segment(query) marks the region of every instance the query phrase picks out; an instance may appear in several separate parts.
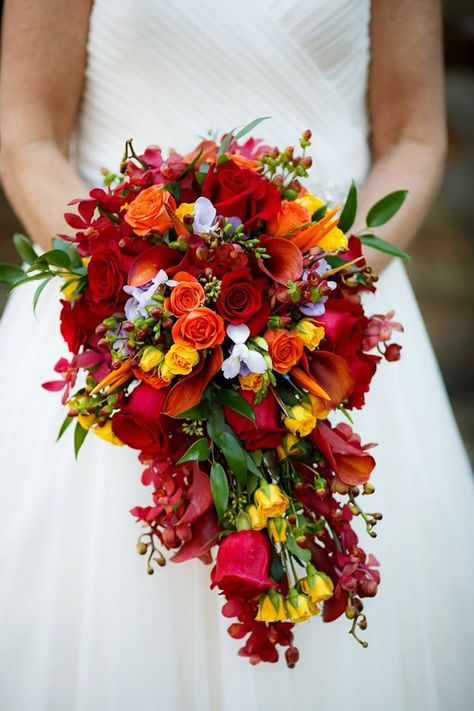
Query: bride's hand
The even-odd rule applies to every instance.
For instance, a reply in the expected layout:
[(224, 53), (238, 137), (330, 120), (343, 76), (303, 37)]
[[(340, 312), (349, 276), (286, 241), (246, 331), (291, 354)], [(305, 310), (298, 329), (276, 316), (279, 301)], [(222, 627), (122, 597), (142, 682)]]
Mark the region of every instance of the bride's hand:
[(68, 201), (75, 196), (87, 196), (88, 189), (69, 161), (69, 147), (81, 94), (86, 56), (86, 43), (91, 0), (42, 0), (38, 2), (23, 0), (7, 0), (4, 4), (2, 35), (2, 57), (0, 95), (1, 110), (0, 131), (0, 174), (7, 196), (30, 237), (46, 249), (50, 248), (51, 238), (65, 227), (63, 216)]
[[(442, 55), (440, 3), (436, 0), (420, 0), (414, 3), (409, 0), (386, 0), (372, 3), (371, 38), (371, 63), (369, 77), (368, 98), (370, 117), (373, 164), (360, 196), (359, 209), (354, 231), (364, 230), (367, 210), (383, 196), (394, 190), (407, 189), (409, 194), (401, 210), (387, 225), (374, 230), (377, 236), (405, 250), (415, 236), (438, 189), (443, 169), (446, 146), (446, 129)], [(392, 259), (387, 255), (366, 247), (366, 255), (370, 264), (379, 272)]]

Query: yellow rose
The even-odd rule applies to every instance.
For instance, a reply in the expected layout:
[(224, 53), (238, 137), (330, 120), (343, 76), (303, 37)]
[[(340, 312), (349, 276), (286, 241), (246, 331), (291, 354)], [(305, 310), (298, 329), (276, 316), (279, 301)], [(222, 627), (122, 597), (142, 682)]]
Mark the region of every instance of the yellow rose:
[(94, 423), (96, 418), (94, 414), (82, 415), (80, 415), (82, 414), (78, 415), (77, 420), (81, 426), (82, 428), (87, 430), (91, 428)]
[(347, 249), (348, 243), (347, 237), (344, 234), (338, 227), (335, 227), (318, 242), (318, 247), (327, 251)]
[(324, 327), (320, 326), (316, 326), (312, 320), (308, 318), (304, 318), (296, 325), (296, 333), (302, 341), (306, 348), (312, 351), (316, 349), (321, 341), (324, 337), (325, 333)]
[(288, 521), (280, 517), (276, 518), (272, 518), (268, 520), (267, 525), (268, 532), (272, 539), (274, 543), (284, 543), (287, 539), (287, 535)]
[(176, 214), (178, 218), (182, 220), (185, 215), (194, 215), (194, 203), (182, 203), (175, 211)]
[(334, 593), (334, 586), (329, 576), (322, 572), (316, 570), (313, 565), (307, 565), (307, 576), (300, 581), (302, 590), (309, 596), (311, 602), (316, 603), (326, 600), (332, 597)]
[(306, 595), (298, 594), (296, 590), (292, 588), (289, 593), (288, 597), (285, 601), (286, 610), (291, 621), (295, 623), (303, 622), (311, 617), (315, 614), (317, 614), (314, 609), (310, 604), (310, 600)]
[(260, 516), (263, 516), (267, 518), (279, 516), (285, 512), (289, 505), (289, 501), (287, 497), (277, 485), (265, 483), (255, 491), (254, 497)]
[(283, 436), (281, 445), (277, 447), (276, 451), (279, 458), (281, 460), (292, 454), (297, 454), (302, 452), (295, 447), (301, 440), (295, 435), (291, 433), (288, 433)]
[(263, 374), (251, 373), (247, 375), (240, 375), (239, 378), (240, 385), (243, 390), (251, 391), (256, 393), (262, 388), (263, 382)]
[(316, 426), (316, 419), (311, 411), (302, 405), (295, 405), (288, 410), (289, 416), (284, 418), (284, 423), (288, 430), (294, 435), (298, 434), (303, 437), (309, 435)]
[(95, 435), (104, 440), (116, 446), (124, 446), (124, 444), (114, 433), (112, 429), (112, 424), (111, 420), (107, 420), (103, 425), (96, 425), (91, 428), (91, 430)]
[(252, 504), (247, 507), (247, 512), (250, 522), (251, 528), (254, 530), (261, 530), (265, 528), (267, 524), (267, 517), (261, 514), (259, 510), (255, 505)]
[(192, 369), (199, 361), (199, 353), (195, 348), (185, 345), (173, 344), (165, 356), (165, 363), (170, 373), (174, 375), (186, 375), (190, 373)]
[(174, 374), (170, 369), (165, 361), (164, 361), (160, 364), (159, 369), (159, 376), (165, 381), (169, 382), (173, 379), (174, 375)]
[(325, 205), (325, 201), (308, 191), (303, 196), (296, 199), (295, 202), (301, 205), (308, 210), (311, 216), (318, 210)]
[(259, 597), (259, 603), (258, 612), (255, 618), (257, 621), (266, 622), (273, 622), (284, 621), (287, 617), (284, 602), (284, 597), (273, 589)]
[(139, 363), (141, 370), (147, 372), (153, 369), (160, 364), (164, 357), (163, 352), (159, 349), (155, 347), (151, 346), (147, 346), (144, 350)]

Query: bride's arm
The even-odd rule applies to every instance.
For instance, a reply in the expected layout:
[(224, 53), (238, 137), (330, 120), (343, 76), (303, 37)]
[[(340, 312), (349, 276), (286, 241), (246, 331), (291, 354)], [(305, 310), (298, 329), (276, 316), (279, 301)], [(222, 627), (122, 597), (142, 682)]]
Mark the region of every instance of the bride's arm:
[[(400, 212), (386, 226), (375, 229), (377, 235), (402, 248), (406, 248), (416, 234), (437, 191), (442, 174), (446, 145), (446, 136), (443, 81), (440, 7), (438, 0), (384, 0), (372, 3), (371, 40), (371, 61), (368, 98), (372, 132), (373, 165), (360, 196), (360, 205), (355, 230), (363, 228), (368, 208), (387, 193), (399, 189), (409, 189), (409, 195)], [(366, 255), (377, 271), (384, 267), (390, 258), (386, 255), (367, 248)]]
[(69, 146), (82, 88), (86, 51), (86, 43), (91, 2), (87, 0), (45, 0), (6, 0), (4, 11), (2, 41), (2, 59), (0, 89), (1, 114), (0, 123), (0, 173), (6, 194), (31, 238), (48, 250), (53, 235), (64, 228), (63, 214), (66, 204), (71, 198), (87, 195), (87, 187), (68, 161)]

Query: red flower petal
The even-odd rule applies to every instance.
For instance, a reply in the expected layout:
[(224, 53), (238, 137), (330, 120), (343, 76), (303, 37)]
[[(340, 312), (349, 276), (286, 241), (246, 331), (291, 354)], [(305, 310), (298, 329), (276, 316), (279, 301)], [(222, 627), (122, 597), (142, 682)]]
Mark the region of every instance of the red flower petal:
[(219, 529), (215, 512), (213, 508), (209, 508), (199, 519), (192, 524), (191, 528), (192, 532), (192, 536), (190, 540), (182, 545), (178, 552), (169, 559), (176, 563), (184, 562), (191, 559), (200, 557), (207, 553), (216, 543), (215, 535), (218, 533)]
[(258, 263), (262, 271), (276, 281), (286, 286), (290, 280), (296, 280), (300, 278), (303, 271), (303, 258), (300, 250), (286, 238), (272, 237), (262, 240), (262, 244), (265, 248), (270, 257), (269, 259), (260, 259)]
[(208, 354), (189, 375), (184, 377), (175, 385), (171, 389), (164, 404), (164, 414), (173, 417), (177, 417), (182, 413), (199, 403), (202, 397), (203, 392), (210, 381), (220, 369), (222, 365), (223, 359), (222, 349), (218, 347), (211, 350)]
[(166, 269), (177, 264), (181, 261), (182, 255), (180, 252), (162, 244), (150, 248), (141, 253), (133, 262), (130, 268), (128, 279), (128, 284), (132, 286), (141, 286), (154, 278), (160, 269), (168, 270)]

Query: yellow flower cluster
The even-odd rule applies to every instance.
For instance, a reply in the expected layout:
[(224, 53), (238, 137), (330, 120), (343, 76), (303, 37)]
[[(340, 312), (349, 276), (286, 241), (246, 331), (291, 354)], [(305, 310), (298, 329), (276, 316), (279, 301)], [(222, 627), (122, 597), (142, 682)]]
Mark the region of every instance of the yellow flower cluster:
[(77, 419), (79, 423), (84, 429), (89, 430), (98, 437), (116, 446), (122, 446), (125, 444), (113, 433), (111, 420), (106, 420), (104, 424), (100, 424), (96, 422), (96, 418), (94, 414), (87, 415), (78, 415)]
[(254, 496), (255, 503), (248, 506), (247, 513), (252, 530), (261, 530), (267, 527), (270, 535), (275, 543), (286, 541), (288, 521), (280, 517), (286, 511), (289, 505), (289, 499), (276, 484), (265, 483), (255, 491)]
[[(288, 416), (284, 418), (284, 423), (289, 432), (295, 435), (299, 435), (302, 437), (309, 435), (316, 425), (318, 419), (325, 419), (328, 415), (330, 411), (327, 407), (327, 402), (321, 398), (312, 394), (308, 394), (303, 397), (300, 403), (288, 409)], [(295, 444), (294, 440), (290, 446)]]
[(325, 330), (323, 326), (317, 326), (311, 318), (304, 318), (296, 324), (295, 332), (303, 343), (305, 347), (312, 351), (318, 347), (325, 334)]
[(159, 376), (165, 381), (170, 382), (175, 375), (188, 375), (199, 361), (199, 352), (194, 348), (189, 346), (177, 344), (173, 344), (165, 354), (162, 349), (152, 346), (148, 346), (144, 349), (139, 364), (142, 371), (148, 372), (156, 369)]
[(302, 622), (320, 613), (319, 603), (332, 597), (334, 589), (331, 579), (324, 573), (315, 569), (313, 565), (308, 564), (306, 577), (298, 582), (300, 593), (296, 587), (291, 587), (286, 598), (280, 593), (273, 589), (260, 596), (258, 612), (255, 619), (264, 622), (274, 622), (288, 620), (295, 623)]

